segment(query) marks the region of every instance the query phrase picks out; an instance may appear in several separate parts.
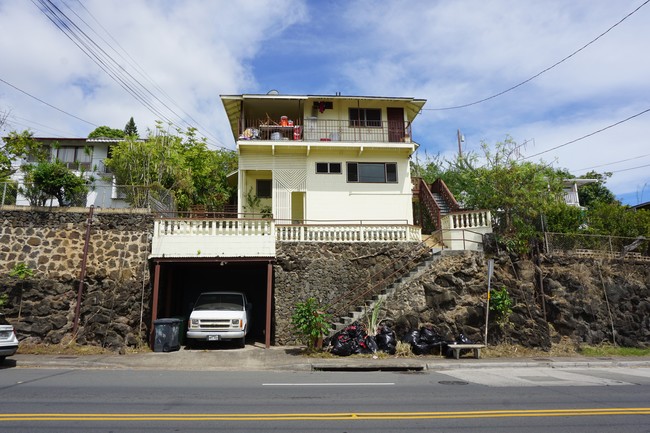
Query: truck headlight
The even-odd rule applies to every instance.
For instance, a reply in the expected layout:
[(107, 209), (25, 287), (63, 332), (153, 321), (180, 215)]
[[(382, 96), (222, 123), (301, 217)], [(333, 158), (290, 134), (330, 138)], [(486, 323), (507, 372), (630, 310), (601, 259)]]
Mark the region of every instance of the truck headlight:
[(232, 319), (231, 321), (232, 325), (238, 325), (240, 323), (240, 319)]
[(190, 323), (190, 327), (194, 328), (195, 327), (199, 327), (199, 320), (197, 319), (191, 319)]

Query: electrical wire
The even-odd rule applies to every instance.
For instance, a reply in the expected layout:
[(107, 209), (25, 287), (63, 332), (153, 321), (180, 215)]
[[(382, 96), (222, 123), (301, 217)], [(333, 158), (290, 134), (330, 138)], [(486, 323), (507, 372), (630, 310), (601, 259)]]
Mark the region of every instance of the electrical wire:
[(587, 138), (609, 129), (626, 122), (630, 120), (640, 116), (648, 112), (650, 112), (650, 108), (649, 108), (627, 118), (593, 132), (578, 138), (548, 149), (523, 158), (524, 160), (532, 158), (549, 152), (569, 145)]
[(7, 85), (31, 98), (32, 98), (43, 104), (48, 106), (62, 113), (81, 121), (95, 127), (98, 127), (98, 125), (83, 119), (59, 108), (54, 106), (35, 96), (17, 87), (1, 78), (0, 77), (0, 81)]
[[(33, 4), (62, 32), (103, 71), (126, 91), (159, 119), (179, 129), (185, 129), (180, 126), (161, 110), (160, 105), (174, 117), (189, 127), (192, 127), (202, 134), (203, 132), (189, 123), (156, 95), (128, 71), (108, 53), (59, 8), (50, 0), (32, 0)], [(73, 10), (72, 11), (82, 23), (96, 34), (98, 33)], [(104, 39), (100, 37), (107, 46), (124, 60), (123, 56)], [(229, 148), (213, 136), (219, 144), (213, 146), (229, 150)], [(194, 121), (188, 114), (184, 114)]]
[[(211, 136), (219, 144), (225, 146), (209, 129), (204, 127), (185, 110), (162, 88), (154, 81), (151, 77), (124, 48), (101, 23), (96, 18), (84, 5), (80, 0), (75, 0), (79, 5), (117, 46), (126, 57), (126, 58), (98, 33), (78, 14), (64, 1), (64, 4), (88, 27), (107, 45), (119, 56), (128, 63), (150, 84), (197, 126), (200, 128), (200, 132), (204, 132)], [(192, 126), (187, 121), (188, 126)]]
[(645, 157), (650, 156), (650, 154), (643, 154), (645, 155), (641, 155), (617, 161), (607, 163), (594, 166), (585, 168), (581, 168), (573, 171), (582, 171), (591, 170), (597, 168), (613, 165), (624, 162), (640, 159)]
[(604, 36), (639, 10), (644, 6), (650, 2), (650, 0), (646, 0), (639, 6), (605, 31), (589, 42), (567, 56), (529, 78), (511, 87), (497, 93), (493, 95), (473, 102), (460, 105), (444, 107), (421, 109), (424, 111), (444, 111), (470, 107), (496, 98), (516, 89), (531, 81), (568, 60), (591, 45)]

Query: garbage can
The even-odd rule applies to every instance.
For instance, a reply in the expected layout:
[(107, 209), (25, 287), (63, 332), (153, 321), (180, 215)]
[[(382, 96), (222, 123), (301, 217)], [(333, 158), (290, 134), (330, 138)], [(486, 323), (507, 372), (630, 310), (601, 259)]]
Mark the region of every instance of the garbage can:
[(180, 321), (179, 328), (179, 344), (184, 346), (185, 342), (187, 323), (187, 319), (183, 316), (176, 316), (171, 318), (177, 319)]
[(180, 319), (174, 318), (167, 318), (163, 319), (158, 319), (154, 321), (154, 330), (155, 334), (154, 343), (154, 352), (166, 352), (175, 351), (180, 349), (179, 339), (180, 325)]

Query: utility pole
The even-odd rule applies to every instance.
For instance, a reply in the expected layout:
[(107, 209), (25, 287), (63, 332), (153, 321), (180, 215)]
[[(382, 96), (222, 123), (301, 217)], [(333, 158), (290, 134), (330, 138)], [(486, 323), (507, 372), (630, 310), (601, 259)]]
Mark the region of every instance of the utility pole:
[(461, 133), (460, 129), (457, 129), (458, 150), (458, 157), (461, 158), (462, 156), (462, 147), (461, 143), (465, 141), (465, 139), (463, 135)]

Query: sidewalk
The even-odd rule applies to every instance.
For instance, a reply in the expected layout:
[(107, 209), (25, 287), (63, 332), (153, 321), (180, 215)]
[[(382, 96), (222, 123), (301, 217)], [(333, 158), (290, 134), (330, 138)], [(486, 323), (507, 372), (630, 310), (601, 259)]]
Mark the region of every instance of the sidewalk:
[(311, 371), (315, 370), (338, 371), (441, 371), (455, 369), (482, 368), (536, 367), (568, 368), (577, 367), (587, 368), (600, 367), (650, 367), (650, 357), (630, 357), (594, 358), (582, 357), (508, 358), (475, 359), (462, 357), (458, 360), (435, 356), (414, 356), (410, 358), (384, 358), (374, 359), (370, 357), (353, 356), (349, 357), (324, 358), (303, 356), (298, 347), (273, 347), (266, 349), (259, 345), (248, 345), (243, 349), (222, 348), (203, 350), (181, 350), (167, 353), (159, 352), (151, 352), (121, 355), (32, 355), (20, 354), (7, 358), (1, 368), (37, 368), (84, 369), (174, 370), (191, 371), (252, 371), (256, 370), (295, 371)]

